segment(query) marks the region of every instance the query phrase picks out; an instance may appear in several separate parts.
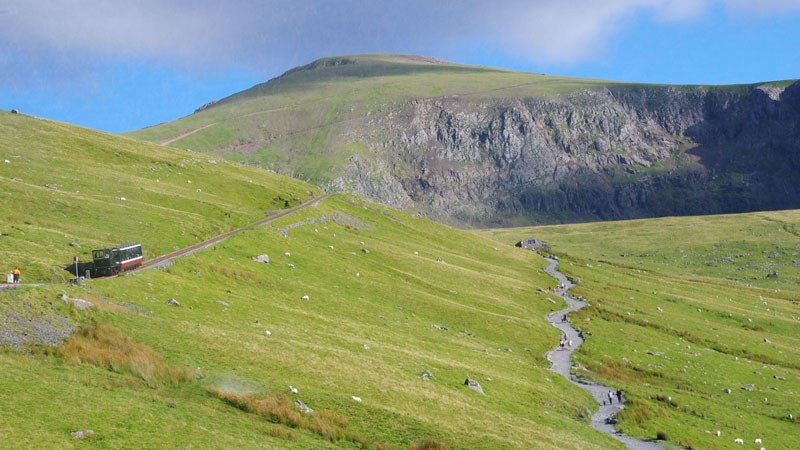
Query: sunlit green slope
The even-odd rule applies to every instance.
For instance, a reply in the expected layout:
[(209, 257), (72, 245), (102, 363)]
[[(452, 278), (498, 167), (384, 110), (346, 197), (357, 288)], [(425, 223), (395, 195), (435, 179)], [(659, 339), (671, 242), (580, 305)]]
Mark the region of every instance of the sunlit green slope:
[(633, 404), (620, 415), (620, 428), (630, 434), (654, 437), (659, 433), (687, 448), (734, 448), (735, 437), (752, 444), (759, 437), (767, 448), (793, 448), (797, 446), (800, 393), (800, 210), (736, 215), (696, 217), (500, 230), (489, 233), (508, 243), (531, 235), (549, 242), (561, 261), (561, 269), (580, 284), (573, 292), (586, 298), (591, 305), (572, 319), (590, 337), (579, 352), (576, 373), (624, 389)]
[[(55, 323), (81, 330), (61, 349), (40, 345), (0, 353), (0, 424), (5, 448), (406, 448), (424, 441), (454, 448), (618, 448), (616, 441), (589, 428), (585, 419), (594, 402), (580, 390), (548, 371), (542, 355), (559, 337), (542, 316), (559, 305), (546, 300), (545, 288), (553, 282), (541, 273), (542, 260), (534, 254), (388, 209), (340, 195), (172, 262), (169, 266), (68, 287), (64, 267), (75, 253), (85, 260), (91, 248), (125, 242), (140, 242), (149, 258), (264, 218), (264, 212), (300, 203), (318, 192), (306, 184), (263, 171), (210, 160), (200, 155), (18, 115), (0, 113), (0, 265), (22, 267), (24, 283), (40, 283), (0, 292), (0, 330), (40, 334), (27, 324)], [(259, 415), (231, 397), (245, 392), (269, 399), (299, 400), (318, 412), (309, 424), (292, 418), (294, 406)], [(95, 306), (81, 311), (60, 298), (89, 300)], [(481, 382), (485, 396), (463, 386), (467, 377)], [(71, 436), (71, 432), (91, 429), (95, 435), (82, 441)], [(254, 262), (254, 256), (269, 254), (269, 264)]]

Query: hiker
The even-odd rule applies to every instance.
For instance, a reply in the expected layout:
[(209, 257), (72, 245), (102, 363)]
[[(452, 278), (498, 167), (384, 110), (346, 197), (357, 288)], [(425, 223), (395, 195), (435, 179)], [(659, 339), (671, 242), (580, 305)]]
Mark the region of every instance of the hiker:
[(608, 394), (609, 405), (613, 405), (613, 399), (614, 395), (612, 391), (609, 391)]
[(13, 283), (19, 283), (21, 272), (19, 268), (17, 267), (15, 267), (12, 271), (13, 279)]
[(622, 402), (622, 390), (620, 389), (619, 388), (616, 392), (617, 400), (618, 398), (618, 403), (621, 404)]
[(567, 322), (567, 317), (565, 313), (562, 317), (562, 322)]

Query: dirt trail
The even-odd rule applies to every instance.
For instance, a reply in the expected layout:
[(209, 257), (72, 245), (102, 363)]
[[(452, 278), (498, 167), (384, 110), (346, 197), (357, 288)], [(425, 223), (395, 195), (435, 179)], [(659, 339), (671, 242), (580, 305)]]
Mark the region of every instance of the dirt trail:
[[(551, 370), (563, 376), (578, 386), (592, 394), (599, 406), (598, 410), (592, 417), (591, 421), (594, 428), (609, 434), (626, 445), (629, 450), (665, 450), (663, 446), (655, 442), (639, 440), (617, 432), (614, 427), (614, 416), (624, 408), (624, 394), (621, 405), (616, 396), (609, 402), (609, 392), (617, 392), (613, 388), (597, 384), (591, 384), (571, 376), (571, 353), (583, 343), (583, 338), (571, 325), (568, 321), (562, 321), (563, 317), (588, 305), (584, 302), (573, 298), (568, 295), (568, 290), (574, 286), (563, 273), (559, 272), (556, 268), (558, 260), (547, 258), (549, 264), (545, 271), (550, 275), (556, 278), (562, 288), (558, 288), (555, 293), (567, 302), (568, 308), (560, 311), (554, 312), (546, 316), (546, 320), (561, 331), (567, 342), (562, 349), (560, 345), (546, 354), (546, 358), (551, 362)], [(571, 340), (572, 346), (568, 345)]]

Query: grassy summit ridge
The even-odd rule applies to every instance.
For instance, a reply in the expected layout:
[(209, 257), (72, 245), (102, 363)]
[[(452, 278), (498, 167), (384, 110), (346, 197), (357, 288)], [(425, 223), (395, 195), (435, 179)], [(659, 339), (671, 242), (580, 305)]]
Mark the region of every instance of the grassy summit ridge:
[[(590, 429), (583, 419), (593, 400), (547, 370), (543, 354), (559, 337), (541, 318), (554, 307), (542, 289), (553, 282), (541, 273), (542, 261), (536, 255), (396, 211), (339, 196), (175, 261), (169, 266), (68, 287), (64, 268), (75, 253), (85, 261), (91, 248), (127, 242), (141, 242), (148, 259), (261, 219), (266, 212), (302, 202), (319, 191), (309, 185), (264, 171), (213, 160), (201, 155), (20, 115), (0, 113), (0, 212), (0, 264), (23, 268), (23, 283), (42, 283), (0, 293), (1, 319), (20, 318), (15, 330), (57, 313), (81, 331), (63, 350), (35, 344), (26, 352), (1, 351), (0, 400), (4, 447), (203, 448), (405, 448), (428, 438), (455, 448), (527, 448), (532, 441), (564, 448), (615, 448), (614, 440)], [(307, 427), (244, 411), (210, 394), (221, 390), (233, 394), (275, 395), (303, 402), (348, 432), (335, 431), (328, 422)], [(82, 311), (61, 301), (61, 296), (91, 301), (95, 306)], [(482, 396), (462, 385), (466, 376), (480, 381), (487, 395)], [(78, 442), (70, 432), (92, 429), (93, 437)], [(269, 254), (269, 265), (251, 260), (259, 254)], [(425, 382), (420, 376), (425, 370), (435, 377)], [(172, 297), (182, 306), (167, 305)]]

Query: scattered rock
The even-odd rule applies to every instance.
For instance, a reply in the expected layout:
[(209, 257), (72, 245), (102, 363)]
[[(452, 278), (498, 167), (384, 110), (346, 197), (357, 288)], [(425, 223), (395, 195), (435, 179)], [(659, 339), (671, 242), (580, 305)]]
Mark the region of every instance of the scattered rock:
[(464, 383), (466, 386), (474, 391), (479, 393), (485, 395), (485, 394), (482, 388), (478, 382), (474, 380), (467, 378)]
[(367, 343), (363, 344), (363, 346), (362, 346), (364, 350), (370, 350), (370, 348), (369, 344), (365, 344)]
[(176, 404), (173, 402), (169, 402), (167, 405), (167, 407), (172, 408), (176, 408)]
[(262, 254), (252, 258), (253, 261), (261, 263), (265, 263), (268, 264), (269, 262), (269, 256), (265, 254)]
[(170, 306), (174, 306), (179, 307), (180, 305), (180, 304), (176, 299), (172, 298), (169, 298), (166, 303)]
[(93, 303), (84, 299), (76, 298), (77, 299), (72, 299), (71, 301), (75, 307), (79, 310), (84, 310), (93, 306)]
[(72, 242), (68, 245), (74, 248), (80, 248), (80, 245), (76, 242)]
[(427, 381), (435, 377), (432, 373), (427, 370), (425, 370), (420, 376), (423, 380)]
[(444, 331), (448, 331), (449, 329), (447, 327), (438, 325), (437, 324), (433, 324), (432, 327), (439, 330)]
[(290, 269), (294, 269), (295, 267), (295, 265), (291, 263), (289, 263), (288, 266)]
[(90, 438), (94, 436), (94, 431), (90, 429), (85, 429), (87, 430), (77, 430), (70, 433), (73, 438), (78, 439)]
[(314, 413), (313, 409), (312, 409), (306, 405), (300, 400), (299, 399), (295, 401), (295, 403), (296, 407), (302, 412), (306, 414), (312, 414)]
[(747, 384), (743, 386), (742, 385), (742, 389), (748, 391), (754, 391), (755, 386), (753, 385), (755, 384)]
[(227, 307), (231, 306), (228, 303), (222, 300), (218, 300), (217, 303), (223, 306)]

